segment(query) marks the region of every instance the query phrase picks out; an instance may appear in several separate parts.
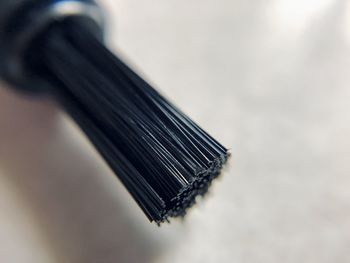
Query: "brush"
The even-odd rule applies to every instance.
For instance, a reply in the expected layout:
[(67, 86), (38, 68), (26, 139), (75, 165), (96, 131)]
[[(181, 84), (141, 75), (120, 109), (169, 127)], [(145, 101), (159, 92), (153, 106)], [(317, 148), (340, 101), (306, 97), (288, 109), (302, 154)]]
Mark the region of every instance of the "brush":
[(103, 40), (104, 15), (97, 3), (89, 0), (0, 0), (0, 76), (18, 91), (39, 96), (50, 96), (57, 101), (80, 127), (150, 220), (159, 224), (173, 217), (184, 216), (188, 208), (194, 204), (197, 196), (205, 195), (213, 179), (218, 176), (229, 155), (228, 150), (202, 129), (185, 114), (152, 87), (106, 47)]

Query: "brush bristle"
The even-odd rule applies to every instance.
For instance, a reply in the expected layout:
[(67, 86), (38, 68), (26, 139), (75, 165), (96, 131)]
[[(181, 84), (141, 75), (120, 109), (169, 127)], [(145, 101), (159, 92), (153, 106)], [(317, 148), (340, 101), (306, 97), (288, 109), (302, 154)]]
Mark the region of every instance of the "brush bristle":
[(29, 50), (27, 59), (30, 70), (56, 84), (57, 90), (53, 91), (57, 99), (80, 126), (152, 222), (162, 223), (170, 217), (184, 216), (187, 209), (195, 203), (196, 196), (205, 194), (212, 180), (219, 175), (220, 171), (228, 156), (227, 150), (129, 68), (78, 22), (73, 19), (63, 22), (49, 29)]

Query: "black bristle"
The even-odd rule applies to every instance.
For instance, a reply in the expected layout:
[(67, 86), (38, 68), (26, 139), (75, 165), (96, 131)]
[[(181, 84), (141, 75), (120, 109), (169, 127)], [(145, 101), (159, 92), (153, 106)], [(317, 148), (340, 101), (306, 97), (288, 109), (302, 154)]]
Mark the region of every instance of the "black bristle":
[(227, 150), (149, 85), (106, 48), (98, 39), (76, 20), (70, 19), (51, 27), (28, 51), (27, 63), (32, 72), (56, 83), (57, 89), (53, 91), (56, 98), (79, 125), (93, 143), (151, 221), (159, 223), (168, 221), (168, 217), (184, 216), (187, 209), (194, 204), (196, 196), (205, 194), (212, 180), (217, 177), (228, 156)]

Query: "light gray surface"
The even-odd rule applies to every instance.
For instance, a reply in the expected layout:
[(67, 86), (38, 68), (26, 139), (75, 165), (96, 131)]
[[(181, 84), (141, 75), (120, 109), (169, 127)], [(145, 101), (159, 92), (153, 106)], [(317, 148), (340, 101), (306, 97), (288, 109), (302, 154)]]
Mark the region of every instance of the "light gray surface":
[(34, 101), (18, 97), (3, 88), (0, 93), (0, 262), (30, 263), (65, 262), (73, 263), (118, 262), (270, 262), (346, 263), (350, 261), (350, 162), (350, 121), (349, 106), (350, 5), (349, 1), (321, 0), (307, 0), (246, 1), (242, 0), (167, 1), (105, 0), (105, 5), (117, 18), (112, 17), (110, 42), (125, 54), (162, 91), (212, 134), (232, 150), (233, 156), (224, 174), (214, 185), (208, 197), (189, 213), (184, 222), (176, 221), (158, 228), (148, 222), (139, 209), (74, 126), (48, 102)]

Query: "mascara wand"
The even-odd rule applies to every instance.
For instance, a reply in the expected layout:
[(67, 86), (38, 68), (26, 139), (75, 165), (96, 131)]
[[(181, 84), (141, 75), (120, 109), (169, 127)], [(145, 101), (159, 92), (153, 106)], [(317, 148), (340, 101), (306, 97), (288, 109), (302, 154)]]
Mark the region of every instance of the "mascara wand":
[(35, 95), (49, 95), (59, 102), (80, 127), (124, 185), (150, 220), (159, 224), (173, 217), (184, 216), (188, 208), (194, 204), (197, 196), (205, 194), (213, 179), (217, 177), (229, 154), (225, 148), (203, 130), (186, 115), (154, 89), (125, 64), (122, 60), (108, 50), (103, 43), (103, 29), (104, 25), (103, 14), (97, 4), (91, 0), (0, 0), (0, 76), (19, 91)]

